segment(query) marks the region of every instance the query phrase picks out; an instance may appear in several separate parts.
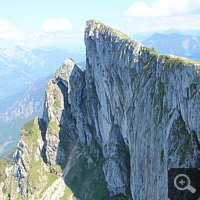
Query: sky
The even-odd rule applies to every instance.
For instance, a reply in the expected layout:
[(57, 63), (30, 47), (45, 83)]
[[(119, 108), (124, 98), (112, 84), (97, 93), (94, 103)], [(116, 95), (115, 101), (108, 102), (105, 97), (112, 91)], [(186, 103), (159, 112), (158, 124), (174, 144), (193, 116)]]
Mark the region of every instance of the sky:
[(11, 45), (17, 45), (35, 48), (43, 46), (50, 46), (67, 48), (84, 47), (84, 29), (86, 21), (92, 19), (96, 19), (117, 29), (132, 37), (136, 34), (142, 34), (146, 32), (158, 32), (170, 29), (189, 30), (200, 30), (200, 0), (115, 0), (103, 0), (99, 1), (89, 0), (33, 0), (0, 0), (0, 48), (5, 48)]

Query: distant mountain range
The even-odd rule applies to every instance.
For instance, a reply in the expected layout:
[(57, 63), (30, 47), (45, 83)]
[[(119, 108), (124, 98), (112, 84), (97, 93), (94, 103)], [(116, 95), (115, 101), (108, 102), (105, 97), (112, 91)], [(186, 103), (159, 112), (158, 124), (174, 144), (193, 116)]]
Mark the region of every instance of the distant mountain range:
[(76, 62), (80, 62), (85, 60), (85, 55), (81, 54), (67, 53), (66, 51), (62, 50), (42, 51), (44, 50), (26, 48), (18, 46), (12, 46), (8, 48), (0, 50), (0, 70), (0, 99), (3, 99), (9, 96), (17, 93), (22, 91), (26, 87), (31, 84), (37, 79), (48, 75), (55, 72), (62, 63), (65, 60), (70, 57), (73, 57)]
[(3, 153), (13, 149), (15, 147), (16, 147), (18, 141), (20, 137), (20, 130), (23, 126), (23, 124), (30, 120), (32, 118), (36, 116), (42, 116), (43, 109), (45, 96), (45, 89), (47, 82), (51, 79), (53, 75), (49, 75), (49, 76), (36, 80), (33, 84), (28, 87), (21, 92), (8, 97), (6, 99), (0, 100), (0, 156)]
[(11, 120), (26, 118), (34, 114), (36, 114), (42, 111), (43, 109), (44, 100), (45, 96), (45, 88), (48, 81), (52, 78), (53, 74), (50, 75), (39, 79), (34, 82), (33, 84), (26, 88), (21, 92), (8, 97), (2, 100), (0, 100), (0, 123), (8, 121), (13, 121)]
[(184, 35), (200, 36), (200, 30), (181, 30), (173, 29), (169, 29), (167, 30), (160, 31), (158, 32), (152, 31), (140, 33), (135, 34), (131, 35), (131, 39), (132, 37), (133, 39), (138, 41), (141, 42), (145, 40), (146, 40), (153, 35), (158, 33), (159, 34), (167, 35), (171, 34), (175, 34)]
[[(52, 47), (50, 51), (44, 50), (24, 48), (17, 46), (13, 46), (6, 49), (0, 50), (0, 118), (0, 155), (5, 152), (9, 151), (15, 147), (20, 137), (20, 130), (25, 122), (27, 122), (35, 116), (41, 116), (43, 108), (45, 91), (45, 87), (47, 83), (51, 78), (53, 73), (57, 70), (64, 60), (71, 57), (80, 65), (82, 70), (85, 70), (85, 54), (80, 54), (68, 53), (64, 50), (54, 49)], [(183, 57), (187, 57), (200, 62), (200, 37), (198, 36), (177, 34), (176, 33), (170, 34), (165, 34), (157, 33), (142, 42), (146, 46), (150, 48), (153, 46), (157, 52), (164, 54), (172, 54)], [(82, 52), (82, 49), (74, 49), (78, 52)]]
[(32, 49), (16, 46), (12, 46), (8, 48), (0, 50), (0, 156), (16, 147), (17, 144), (20, 137), (20, 130), (24, 124), (36, 116), (42, 116), (42, 114), (45, 96), (45, 88), (48, 82), (52, 77), (53, 73), (59, 68), (63, 61), (70, 57), (72, 57), (79, 62), (78, 64), (82, 66), (82, 70), (86, 69), (85, 68), (85, 55), (81, 54), (67, 53), (66, 51), (57, 49), (46, 51), (41, 50), (37, 49)]
[[(66, 59), (48, 83), (46, 89), (43, 118), (36, 117), (25, 124), (21, 131), (21, 135), (14, 158), (13, 165), (3, 173), (3, 169), (10, 165), (10, 159), (5, 162), (0, 161), (0, 180), (4, 180), (0, 185), (0, 199), (65, 199), (104, 200), (124, 199), (122, 200), (140, 199), (157, 200), (164, 199), (168, 196), (172, 199), (198, 199), (200, 192), (177, 193), (173, 188), (175, 176), (179, 173), (187, 173), (190, 177), (194, 187), (198, 191), (199, 184), (198, 169), (193, 172), (184, 170), (188, 168), (200, 168), (199, 143), (199, 87), (200, 65), (191, 66), (198, 62), (183, 58), (176, 58), (171, 55), (160, 55), (138, 43), (127, 39), (126, 35), (96, 20), (89, 20), (86, 24), (84, 37), (87, 51), (86, 55), (87, 65), (85, 72), (80, 70), (72, 59)], [(190, 39), (189, 44), (183, 41), (183, 47), (190, 52)], [(183, 168), (181, 172), (176, 170), (168, 171), (169, 168)], [(15, 140), (11, 138), (1, 146), (8, 147), (8, 142)], [(23, 98), (22, 103), (29, 105)], [(172, 179), (167, 181), (169, 173)], [(167, 190), (171, 190), (169, 196)], [(28, 100), (33, 99), (26, 96)]]
[(182, 57), (186, 57), (197, 61), (200, 61), (200, 36), (188, 35), (183, 35), (174, 33), (170, 34), (163, 34), (158, 33), (154, 34), (150, 37), (142, 42), (145, 46), (150, 47), (148, 48), (154, 47), (156, 51), (161, 53), (164, 54), (171, 54)]
[(40, 46), (36, 48), (44, 51), (51, 51), (58, 50), (56, 49), (62, 50), (71, 54), (71, 53), (76, 54), (84, 54), (84, 56), (86, 52), (85, 51), (85, 47), (81, 47), (69, 48), (60, 47), (48, 46), (44, 47), (46, 46)]

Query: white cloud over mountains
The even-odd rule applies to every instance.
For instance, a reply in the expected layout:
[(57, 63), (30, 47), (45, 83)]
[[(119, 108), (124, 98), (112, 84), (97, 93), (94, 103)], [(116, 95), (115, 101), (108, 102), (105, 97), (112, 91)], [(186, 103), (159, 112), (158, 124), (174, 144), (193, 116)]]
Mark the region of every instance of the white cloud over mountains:
[(37, 33), (31, 33), (28, 35), (31, 39), (36, 40), (40, 37), (44, 37), (48, 35), (42, 31), (38, 31)]
[(7, 21), (6, 21), (2, 19), (0, 19), (0, 37), (7, 40), (21, 40), (24, 36), (24, 32), (20, 31), (20, 29), (13, 26)]
[[(142, 33), (147, 32), (161, 32), (165, 30), (171, 29), (182, 30), (200, 30), (200, 0), (150, 0), (154, 2), (149, 5), (149, 0), (132, 0), (133, 4), (129, 7), (124, 7), (124, 10), (121, 10), (121, 13), (118, 13), (118, 17), (111, 25), (125, 33), (131, 36)], [(63, 17), (63, 18), (51, 19), (40, 21), (37, 25), (34, 31), (30, 30), (26, 30), (25, 25), (24, 27), (22, 21), (19, 27), (15, 27), (16, 25), (12, 24), (14, 21), (9, 22), (3, 19), (0, 19), (0, 44), (1, 48), (8, 45), (21, 43), (27, 46), (40, 46), (44, 45), (59, 46), (71, 46), (75, 45), (82, 46), (84, 43), (84, 26), (79, 27), (74, 20), (72, 28), (71, 22), (69, 19)], [(107, 22), (102, 20), (102, 22), (107, 23)]]
[(123, 17), (121, 20), (119, 27), (122, 31), (131, 36), (132, 35), (147, 32), (158, 32), (165, 31), (170, 29), (181, 30), (181, 31), (188, 30), (200, 30), (200, 0), (154, 0), (150, 5), (148, 0), (142, 0), (132, 4), (132, 5), (123, 12)]
[(131, 7), (130, 7), (124, 12), (126, 16), (131, 16), (143, 18), (147, 18), (162, 17), (172, 16), (188, 14), (199, 14), (200, 12), (200, 0), (158, 0), (155, 2), (150, 6), (145, 2), (143, 1), (133, 3)]
[(44, 31), (49, 32), (57, 31), (66, 30), (72, 30), (72, 27), (70, 23), (69, 19), (68, 19), (58, 18), (60, 19), (56, 19), (44, 20), (42, 26), (44, 30)]
[(8, 29), (10, 25), (9, 22), (6, 21), (2, 19), (0, 19), (0, 33), (1, 33)]
[(67, 19), (60, 18), (58, 19), (43, 20), (42, 29), (37, 31), (37, 32), (22, 31), (18, 28), (12, 25), (7, 21), (3, 19), (0, 19), (0, 44), (1, 48), (3, 48), (10, 45), (19, 45), (30, 46), (32, 47), (46, 45), (47, 43), (50, 45), (55, 46), (59, 44), (69, 44), (73, 42), (73, 40), (78, 41), (80, 41), (79, 42), (83, 40), (83, 34), (81, 38), (77, 33), (73, 33), (75, 34), (69, 33), (69, 30), (73, 30), (69, 20)]

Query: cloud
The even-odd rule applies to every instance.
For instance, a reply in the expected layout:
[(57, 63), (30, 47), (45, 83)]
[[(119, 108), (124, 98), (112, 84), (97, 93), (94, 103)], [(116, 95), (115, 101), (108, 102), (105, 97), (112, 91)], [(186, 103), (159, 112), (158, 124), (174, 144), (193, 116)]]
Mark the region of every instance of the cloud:
[(145, 18), (140, 18), (126, 17), (121, 20), (119, 29), (131, 36), (132, 35), (147, 32), (158, 32), (171, 29), (185, 30), (189, 29), (190, 30), (199, 30), (200, 28), (200, 15), (195, 15), (187, 14), (189, 15), (185, 15), (166, 17), (160, 17), (147, 19)]
[(137, 34), (147, 32), (158, 32), (171, 29), (176, 29), (184, 31), (188, 29), (195, 30), (200, 30), (200, 0), (154, 0), (154, 3), (150, 4), (146, 3), (148, 0), (143, 0), (138, 2), (133, 3), (128, 9), (124, 11), (124, 15), (119, 24), (119, 29), (131, 36)]
[(131, 7), (130, 7), (124, 12), (126, 16), (131, 16), (143, 18), (148, 18), (172, 16), (187, 14), (199, 14), (200, 6), (200, 0), (158, 0), (152, 4), (152, 6), (147, 5), (146, 2), (142, 1), (134, 3), (133, 3)]
[(7, 21), (6, 21), (2, 19), (0, 19), (0, 37), (1, 37), (7, 40), (22, 40), (24, 36), (24, 32), (20, 31), (20, 29), (13, 26)]
[[(44, 21), (43, 25), (44, 31), (43, 29), (32, 32), (28, 30), (23, 32), (19, 28), (15, 27), (8, 22), (3, 19), (0, 19), (0, 44), (1, 48), (5, 48), (11, 45), (18, 45), (31, 47), (31, 48), (39, 46), (46, 46), (67, 47), (71, 48), (77, 45), (80, 46), (80, 45), (84, 45), (83, 40), (83, 34), (81, 34), (80, 30), (76, 31), (66, 31), (72, 29), (69, 20), (65, 19), (49, 20)], [(55, 32), (59, 30), (64, 30), (60, 32)], [(47, 32), (49, 31), (55, 31), (53, 32)], [(82, 37), (79, 36), (81, 35)]]
[(33, 37), (46, 36), (47, 34), (41, 31), (38, 32), (31, 35), (35, 36)]
[(56, 19), (44, 20), (42, 26), (44, 30), (44, 31), (49, 32), (55, 31), (68, 30), (72, 30), (72, 27), (69, 20), (68, 19), (58, 18), (60, 19)]
[(10, 32), (2, 34), (1, 37), (2, 37), (8, 40), (21, 40), (23, 38), (24, 34), (23, 32), (17, 32), (19, 31), (15, 32)]
[(85, 30), (85, 26), (81, 27), (81, 31), (83, 34)]
[(38, 31), (40, 32), (34, 33), (29, 34), (29, 37), (34, 40), (36, 40), (40, 37), (47, 36), (47, 34), (42, 31)]
[(2, 19), (0, 19), (0, 33), (1, 33), (8, 29), (10, 25), (9, 22), (6, 21)]

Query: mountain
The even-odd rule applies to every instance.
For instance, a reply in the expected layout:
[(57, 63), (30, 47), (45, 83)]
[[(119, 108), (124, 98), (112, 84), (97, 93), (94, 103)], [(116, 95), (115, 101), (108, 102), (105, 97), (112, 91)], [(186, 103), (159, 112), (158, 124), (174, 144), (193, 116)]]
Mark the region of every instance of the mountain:
[(168, 184), (167, 179), (167, 168), (175, 168), (198, 167), (200, 163), (199, 106), (200, 64), (186, 58), (180, 58), (176, 56), (159, 54), (154, 52), (140, 43), (131, 39), (122, 33), (98, 21), (91, 20), (86, 23), (85, 33), (86, 55), (86, 71), (81, 71), (72, 59), (67, 59), (56, 72), (46, 87), (44, 110), (42, 118), (36, 117), (24, 125), (21, 131), (21, 138), (14, 156), (14, 163), (10, 168), (6, 168), (6, 178), (0, 185), (0, 199), (7, 199), (82, 199), (86, 200), (119, 199), (127, 200), (136, 199), (147, 199), (152, 200), (167, 199)]
[(82, 62), (85, 58), (84, 54), (80, 54), (68, 53), (66, 51), (57, 49), (52, 51), (44, 51), (37, 49), (33, 49), (17, 46), (12, 46), (8, 48), (0, 50), (0, 66), (1, 70), (0, 75), (0, 99), (3, 99), (7, 97), (20, 92), (29, 85), (31, 84), (39, 78), (43, 77), (55, 72), (58, 66), (60, 66), (63, 61), (68, 57), (72, 57), (78, 62)]
[(85, 54), (85, 47), (81, 47), (69, 48), (60, 47), (48, 46), (39, 46), (36, 48), (44, 51), (53, 51), (59, 49), (59, 50), (63, 50), (71, 54), (71, 53), (76, 54), (83, 54), (81, 55)]
[(186, 57), (197, 61), (200, 61), (200, 36), (188, 35), (174, 34), (176, 33), (168, 34), (169, 35), (157, 33), (155, 34), (154, 34), (150, 37), (142, 42), (145, 45), (150, 48), (153, 47), (154, 47), (156, 51), (161, 53), (164, 54), (171, 54), (182, 57)]
[[(45, 88), (48, 81), (52, 78), (53, 74), (37, 79), (35, 82), (26, 88), (21, 92), (10, 96), (4, 99), (0, 100), (0, 156), (1, 156), (8, 152), (17, 147), (18, 140), (20, 139), (20, 130), (26, 122), (30, 121), (33, 117), (38, 116), (42, 116), (45, 97)], [(85, 69), (85, 61), (78, 63), (79, 67), (83, 70)]]
[(13, 163), (13, 161), (9, 158), (1, 158), (0, 161), (0, 167), (1, 165), (0, 172), (0, 182), (2, 182), (6, 177), (5, 173), (5, 169), (8, 167), (11, 167)]
[(45, 89), (46, 85), (51, 78), (52, 78), (53, 74), (49, 75), (49, 76), (38, 79), (32, 84), (26, 88), (21, 92), (8, 97), (2, 100), (0, 100), (0, 119), (3, 123), (7, 121), (10, 121), (15, 119), (26, 118), (36, 113), (38, 113), (42, 111), (45, 97)]
[(169, 29), (167, 30), (160, 30), (159, 32), (153, 31), (139, 33), (131, 35), (131, 39), (132, 38), (139, 41), (143, 43), (143, 41), (147, 40), (150, 37), (155, 34), (169, 35), (170, 34), (178, 34), (184, 36), (184, 35), (188, 35), (199, 36), (200, 34), (200, 30), (188, 30), (190, 29), (185, 30), (173, 29)]
[(33, 84), (26, 88), (21, 92), (17, 94), (7, 97), (6, 99), (0, 100), (0, 152), (0, 156), (5, 154), (7, 152), (17, 147), (18, 140), (20, 139), (20, 132), (19, 130), (23, 127), (24, 123), (28, 122), (31, 119), (36, 116), (42, 116), (45, 97), (45, 88), (48, 82), (52, 77), (54, 75), (49, 75), (49, 76), (41, 78), (34, 82)]

